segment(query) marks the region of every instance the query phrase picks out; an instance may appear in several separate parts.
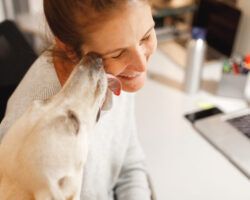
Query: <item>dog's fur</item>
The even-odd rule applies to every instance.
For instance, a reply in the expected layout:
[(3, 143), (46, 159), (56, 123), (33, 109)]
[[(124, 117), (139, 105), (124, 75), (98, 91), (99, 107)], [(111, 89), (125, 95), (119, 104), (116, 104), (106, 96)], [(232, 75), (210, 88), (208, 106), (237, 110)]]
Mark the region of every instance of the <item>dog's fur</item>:
[(97, 114), (105, 97), (107, 86), (107, 78), (102, 66), (101, 60), (94, 56), (88, 56), (82, 60), (78, 66), (76, 66), (68, 80), (60, 92), (48, 100), (42, 101), (35, 101), (21, 117), (16, 122), (5, 135), (0, 146), (0, 200), (80, 200), (81, 183), (84, 165), (86, 161), (88, 149), (88, 136), (95, 123)]

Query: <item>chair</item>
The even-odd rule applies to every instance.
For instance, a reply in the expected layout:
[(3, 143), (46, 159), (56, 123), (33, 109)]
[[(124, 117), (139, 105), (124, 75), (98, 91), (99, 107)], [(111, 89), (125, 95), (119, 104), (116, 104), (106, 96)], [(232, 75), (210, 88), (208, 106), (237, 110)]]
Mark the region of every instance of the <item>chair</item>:
[(36, 54), (14, 22), (7, 20), (0, 24), (0, 121), (1, 121), (5, 113), (7, 101), (19, 83), (26, 72), (37, 57)]

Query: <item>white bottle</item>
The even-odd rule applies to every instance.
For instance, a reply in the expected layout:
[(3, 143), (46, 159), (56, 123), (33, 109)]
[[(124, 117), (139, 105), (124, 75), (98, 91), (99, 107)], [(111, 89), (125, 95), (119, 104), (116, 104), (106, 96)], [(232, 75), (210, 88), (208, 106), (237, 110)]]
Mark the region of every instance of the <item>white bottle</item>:
[(206, 44), (205, 39), (206, 33), (204, 29), (202, 28), (194, 27), (192, 30), (192, 38), (189, 42), (187, 46), (187, 50), (186, 67), (184, 83), (184, 91), (188, 94), (193, 94), (197, 93), (200, 87), (202, 69), (204, 61), (206, 49)]

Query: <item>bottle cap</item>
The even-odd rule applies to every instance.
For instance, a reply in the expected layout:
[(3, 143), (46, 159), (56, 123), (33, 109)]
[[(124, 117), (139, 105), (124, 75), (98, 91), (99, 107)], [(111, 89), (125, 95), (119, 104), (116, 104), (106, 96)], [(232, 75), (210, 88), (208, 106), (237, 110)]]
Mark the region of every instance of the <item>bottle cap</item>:
[(192, 30), (192, 38), (195, 39), (201, 39), (205, 40), (206, 38), (206, 30), (204, 28), (198, 27), (193, 27)]

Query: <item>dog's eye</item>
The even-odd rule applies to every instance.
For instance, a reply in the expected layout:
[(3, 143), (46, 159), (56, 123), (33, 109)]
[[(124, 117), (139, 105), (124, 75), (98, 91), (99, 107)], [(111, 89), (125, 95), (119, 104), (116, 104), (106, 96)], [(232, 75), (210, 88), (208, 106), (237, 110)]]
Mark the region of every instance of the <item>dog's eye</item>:
[(97, 122), (98, 122), (100, 118), (101, 110), (100, 108), (97, 114), (96, 121)]

